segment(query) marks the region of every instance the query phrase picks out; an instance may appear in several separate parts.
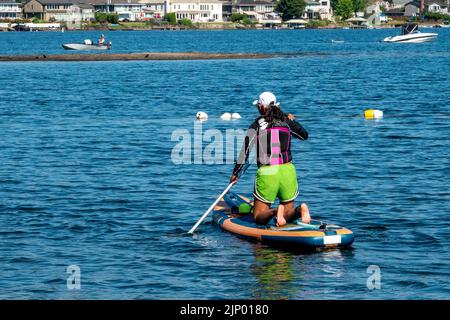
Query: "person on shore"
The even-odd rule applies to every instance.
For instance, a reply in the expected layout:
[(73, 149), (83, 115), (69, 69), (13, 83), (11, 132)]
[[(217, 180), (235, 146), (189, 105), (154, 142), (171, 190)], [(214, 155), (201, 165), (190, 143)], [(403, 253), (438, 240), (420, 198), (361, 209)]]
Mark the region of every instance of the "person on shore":
[(105, 41), (105, 37), (103, 33), (98, 41), (99, 46), (100, 45), (104, 45)]
[[(295, 166), (292, 161), (291, 146), (291, 136), (304, 141), (308, 138), (308, 133), (295, 119), (294, 115), (283, 113), (273, 93), (264, 91), (253, 104), (257, 106), (260, 115), (249, 127), (241, 150), (229, 183), (236, 183), (240, 172), (248, 160), (252, 148), (256, 145), (257, 159), (258, 168), (254, 185), (254, 202), (253, 211), (254, 219), (257, 224), (267, 224), (276, 214), (278, 226), (282, 226), (289, 222), (301, 217), (303, 223), (310, 223), (311, 218), (306, 204), (302, 203), (299, 207), (295, 208), (294, 201), (298, 194), (298, 186)], [(277, 198), (281, 201), (278, 209), (270, 209)]]

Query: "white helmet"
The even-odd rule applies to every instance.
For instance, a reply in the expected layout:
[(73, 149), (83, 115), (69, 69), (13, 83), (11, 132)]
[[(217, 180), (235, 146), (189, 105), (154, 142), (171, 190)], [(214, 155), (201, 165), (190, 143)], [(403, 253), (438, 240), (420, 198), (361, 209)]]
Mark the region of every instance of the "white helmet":
[(253, 104), (256, 105), (260, 105), (265, 107), (266, 108), (272, 103), (277, 106), (279, 106), (279, 103), (277, 103), (276, 97), (273, 93), (269, 92), (264, 92), (259, 95), (259, 99), (254, 101)]

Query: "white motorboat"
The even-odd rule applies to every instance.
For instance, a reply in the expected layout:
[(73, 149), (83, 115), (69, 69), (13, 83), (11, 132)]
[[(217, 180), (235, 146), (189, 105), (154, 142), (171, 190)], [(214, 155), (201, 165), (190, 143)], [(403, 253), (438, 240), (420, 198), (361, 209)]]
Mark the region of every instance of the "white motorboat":
[(66, 50), (107, 50), (111, 49), (112, 45), (111, 41), (106, 43), (107, 44), (98, 44), (94, 43), (90, 40), (84, 40), (84, 43), (74, 43), (62, 44), (63, 48)]
[(431, 41), (435, 39), (439, 35), (436, 33), (423, 33), (418, 30), (418, 24), (408, 24), (403, 26), (402, 27), (402, 34), (397, 36), (393, 36), (387, 37), (383, 40), (384, 42), (403, 43), (421, 43)]

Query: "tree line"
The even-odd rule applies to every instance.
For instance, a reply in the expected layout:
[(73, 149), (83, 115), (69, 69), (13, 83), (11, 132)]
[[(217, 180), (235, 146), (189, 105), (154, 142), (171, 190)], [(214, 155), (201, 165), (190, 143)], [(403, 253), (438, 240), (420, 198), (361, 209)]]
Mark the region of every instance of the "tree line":
[[(298, 19), (302, 17), (305, 10), (306, 4), (305, 0), (279, 0), (276, 4), (275, 11), (279, 13), (283, 21), (294, 19)], [(368, 4), (368, 0), (331, 0), (331, 5), (334, 11), (335, 15), (340, 16), (344, 20), (352, 17), (354, 13), (365, 10)]]

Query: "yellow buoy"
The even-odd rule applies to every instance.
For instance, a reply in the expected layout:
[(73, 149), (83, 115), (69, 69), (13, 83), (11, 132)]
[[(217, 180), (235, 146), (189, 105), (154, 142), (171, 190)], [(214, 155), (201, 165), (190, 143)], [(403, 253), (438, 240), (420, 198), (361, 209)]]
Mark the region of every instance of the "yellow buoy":
[(383, 118), (383, 111), (379, 110), (372, 109), (368, 109), (364, 111), (364, 118), (367, 119), (379, 119)]

